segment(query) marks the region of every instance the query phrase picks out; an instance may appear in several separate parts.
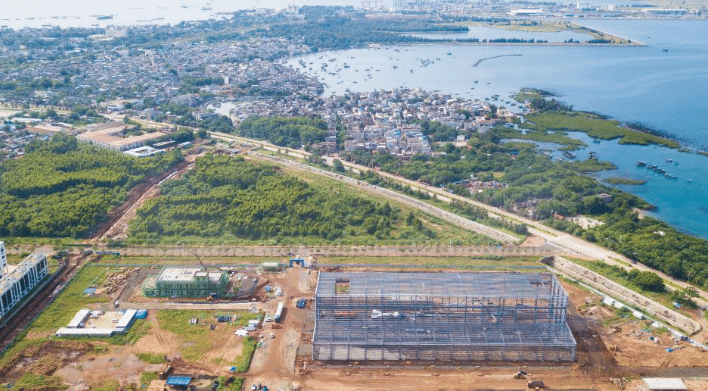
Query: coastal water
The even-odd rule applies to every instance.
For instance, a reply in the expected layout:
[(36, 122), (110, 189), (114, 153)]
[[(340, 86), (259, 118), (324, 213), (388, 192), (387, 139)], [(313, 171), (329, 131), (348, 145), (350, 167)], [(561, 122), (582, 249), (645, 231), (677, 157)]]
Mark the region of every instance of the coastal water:
[[(319, 53), (288, 60), (290, 64), (316, 76), (327, 85), (325, 94), (342, 94), (347, 89), (358, 91), (404, 87), (439, 91), (466, 98), (486, 99), (496, 94), (502, 99), (496, 104), (509, 107), (513, 101), (508, 97), (523, 87), (536, 87), (556, 93), (559, 99), (579, 110), (595, 111), (623, 121), (642, 123), (662, 131), (694, 149), (708, 149), (708, 42), (708, 21), (667, 21), (599, 20), (582, 23), (648, 45), (631, 47), (543, 46), (501, 46), (446, 44), (380, 47)], [(640, 196), (659, 208), (652, 215), (665, 221), (686, 232), (708, 239), (708, 157), (655, 146), (644, 147), (620, 145), (615, 141), (594, 142), (579, 134), (590, 147), (577, 153), (584, 160), (588, 151), (596, 151), (599, 159), (609, 161), (618, 166), (617, 170), (600, 173), (597, 177), (625, 177), (647, 180), (644, 186), (615, 186)], [(650, 170), (636, 168), (636, 160), (643, 160), (662, 167), (667, 157), (680, 164), (664, 168), (679, 179), (669, 179)]]
[[(581, 110), (596, 111), (623, 121), (640, 122), (664, 131), (693, 148), (708, 149), (708, 26), (707, 21), (582, 20), (583, 24), (646, 44), (642, 47), (529, 46), (496, 46), (448, 44), (385, 47), (320, 53), (288, 60), (291, 65), (317, 76), (327, 85), (326, 94), (340, 94), (346, 90), (367, 91), (405, 86), (441, 91), (462, 97), (483, 99), (500, 94), (500, 105), (508, 105), (508, 96), (523, 87), (536, 87), (559, 94), (559, 99)], [(360, 0), (258, 0), (254, 1), (226, 0), (188, 0), (177, 2), (153, 0), (127, 0), (110, 3), (87, 0), (41, 0), (27, 1), (11, 0), (3, 3), (0, 25), (14, 28), (51, 26), (80, 27), (118, 25), (171, 24), (186, 21), (228, 17), (231, 11), (258, 8), (284, 8), (290, 5), (361, 5)], [(615, 141), (604, 141), (597, 144), (586, 139), (589, 148), (578, 152), (579, 157), (586, 158), (587, 152), (595, 151), (600, 159), (611, 161), (619, 167), (616, 171), (604, 172), (597, 177), (619, 176), (647, 180), (644, 186), (617, 186), (642, 197), (659, 208), (653, 215), (689, 233), (708, 239), (708, 176), (706, 172), (708, 158), (659, 147), (621, 146)], [(569, 38), (584, 40), (574, 33), (522, 33), (476, 27), (469, 35), (481, 38), (530, 38), (561, 42)], [(679, 179), (672, 180), (635, 166), (636, 160), (645, 160), (649, 164), (665, 164), (666, 157), (680, 163), (665, 168)], [(597, 0), (591, 4), (624, 4), (611, 0)], [(99, 14), (113, 18), (98, 20)], [(324, 71), (321, 63), (329, 64)]]

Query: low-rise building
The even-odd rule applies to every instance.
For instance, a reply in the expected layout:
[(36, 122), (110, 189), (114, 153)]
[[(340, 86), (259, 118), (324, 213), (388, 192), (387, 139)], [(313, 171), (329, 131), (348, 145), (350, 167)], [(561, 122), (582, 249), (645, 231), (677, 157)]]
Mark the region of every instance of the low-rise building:
[(123, 137), (123, 132), (126, 128), (125, 124), (118, 122), (111, 122), (109, 123), (100, 125), (92, 128), (88, 131), (77, 136), (77, 141), (87, 142), (102, 148), (118, 151), (124, 151), (137, 148), (142, 146), (148, 141), (158, 139), (166, 134), (158, 131), (155, 132)]
[(226, 291), (228, 284), (228, 274), (226, 271), (210, 272), (198, 267), (188, 267), (184, 268), (176, 267), (164, 267), (157, 277), (148, 278), (143, 287), (144, 295), (150, 297), (202, 297), (223, 295)]

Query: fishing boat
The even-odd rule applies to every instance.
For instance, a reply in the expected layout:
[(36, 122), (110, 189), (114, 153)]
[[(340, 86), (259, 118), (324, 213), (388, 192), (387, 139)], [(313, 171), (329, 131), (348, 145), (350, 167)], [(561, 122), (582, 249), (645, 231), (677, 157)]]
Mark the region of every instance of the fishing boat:
[(669, 179), (677, 179), (678, 177), (669, 173), (666, 173), (664, 176)]
[(671, 158), (666, 158), (665, 161), (668, 162), (673, 162), (673, 159)]
[(636, 164), (637, 167), (643, 167), (647, 165), (646, 162), (642, 161), (637, 161)]

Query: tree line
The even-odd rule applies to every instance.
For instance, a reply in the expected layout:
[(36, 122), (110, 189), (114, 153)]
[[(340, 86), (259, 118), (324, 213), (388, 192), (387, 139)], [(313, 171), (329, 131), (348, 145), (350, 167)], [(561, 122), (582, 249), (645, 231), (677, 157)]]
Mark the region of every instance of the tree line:
[(124, 200), (127, 191), (147, 176), (154, 175), (181, 161), (182, 157), (178, 150), (142, 159), (135, 158), (119, 153), (83, 144), (79, 145), (74, 137), (58, 134), (48, 141), (34, 141), (28, 146), (26, 155), (21, 158), (0, 163), (0, 237), (86, 237), (98, 223), (105, 219), (109, 210)]
[(241, 158), (208, 155), (197, 160), (194, 168), (181, 178), (165, 182), (161, 188), (161, 196), (147, 201), (138, 211), (136, 219), (131, 222), (129, 241), (135, 243), (149, 243), (168, 242), (172, 240), (187, 241), (198, 241), (204, 238), (216, 238), (221, 242), (271, 240), (291, 241), (295, 238), (315, 238), (321, 241), (330, 242), (351, 238), (368, 240), (393, 238), (399, 233), (394, 231), (410, 231), (416, 228), (403, 226), (399, 209), (388, 204), (371, 201), (344, 192), (324, 191), (301, 180), (281, 173), (278, 168), (248, 162)]

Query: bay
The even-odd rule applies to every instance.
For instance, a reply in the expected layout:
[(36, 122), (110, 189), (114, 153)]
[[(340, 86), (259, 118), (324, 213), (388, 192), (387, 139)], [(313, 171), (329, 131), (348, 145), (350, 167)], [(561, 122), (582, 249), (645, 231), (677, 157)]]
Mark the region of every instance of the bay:
[[(591, 20), (583, 24), (647, 45), (627, 47), (540, 45), (485, 45), (441, 44), (380, 47), (318, 53), (287, 60), (289, 64), (318, 77), (326, 86), (325, 95), (342, 94), (347, 90), (366, 91), (404, 87), (438, 91), (462, 97), (482, 100), (500, 94), (498, 105), (508, 105), (509, 96), (523, 87), (541, 88), (557, 94), (559, 99), (579, 110), (598, 112), (622, 121), (641, 123), (662, 131), (695, 150), (708, 148), (708, 22), (704, 21), (657, 20)], [(708, 157), (655, 146), (636, 146), (620, 145), (614, 140), (594, 143), (582, 134), (589, 147), (578, 152), (579, 157), (586, 158), (587, 152), (595, 151), (600, 159), (614, 163), (619, 169), (596, 174), (599, 179), (607, 177), (626, 177), (647, 180), (643, 186), (613, 186), (642, 197), (659, 208), (650, 214), (685, 232), (708, 239), (708, 177), (707, 173)], [(679, 178), (674, 180), (635, 166), (638, 159), (662, 166), (667, 157), (680, 164), (664, 168)], [(328, 63), (326, 70), (322, 70), (321, 63)]]

